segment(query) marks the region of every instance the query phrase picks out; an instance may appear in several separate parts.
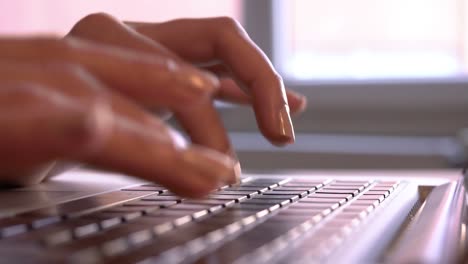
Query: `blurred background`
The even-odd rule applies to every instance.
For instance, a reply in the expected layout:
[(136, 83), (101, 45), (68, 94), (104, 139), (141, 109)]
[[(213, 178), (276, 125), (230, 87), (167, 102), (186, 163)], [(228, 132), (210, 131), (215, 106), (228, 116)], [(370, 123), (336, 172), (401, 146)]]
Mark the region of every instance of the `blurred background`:
[(106, 12), (124, 20), (157, 22), (183, 17), (228, 16), (236, 18), (246, 29), (253, 40), (265, 51), (285, 80), (286, 86), (305, 94), (309, 100), (309, 107), (303, 115), (294, 117), (297, 143), (284, 149), (271, 146), (259, 135), (253, 113), (249, 108), (224, 105), (219, 107), (245, 170), (284, 169), (364, 169), (368, 168), (391, 169), (460, 167), (466, 160), (465, 148), (460, 140), (468, 135), (463, 128), (468, 128), (468, 0), (331, 0), (327, 1), (311, 0), (244, 0), (102, 0), (98, 1), (64, 0), (0, 0), (0, 35), (65, 34), (81, 17), (94, 12)]

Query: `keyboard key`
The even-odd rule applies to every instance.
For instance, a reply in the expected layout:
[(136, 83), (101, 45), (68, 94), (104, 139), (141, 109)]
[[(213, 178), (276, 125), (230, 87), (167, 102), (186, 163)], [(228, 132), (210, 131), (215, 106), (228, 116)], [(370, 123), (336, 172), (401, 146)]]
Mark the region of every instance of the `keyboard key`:
[(306, 184), (290, 182), (285, 184), (281, 186), (283, 187), (290, 188), (302, 188), (306, 187), (310, 189), (316, 189), (320, 188), (325, 185), (322, 183), (314, 183)]
[(208, 199), (190, 199), (188, 200), (184, 200), (183, 204), (195, 204), (218, 205), (223, 205), (228, 202), (231, 201), (234, 203), (236, 202), (233, 200), (226, 200)]
[(316, 193), (318, 192), (310, 194), (307, 198), (322, 198), (339, 199), (344, 199), (348, 200), (352, 198), (354, 196), (350, 194), (340, 194), (322, 193)]
[(329, 208), (332, 210), (338, 209), (337, 208), (341, 205), (338, 203), (303, 203), (302, 201), (298, 201), (300, 202), (295, 203), (288, 207), (289, 208), (294, 208), (313, 209), (324, 209)]
[(227, 187), (226, 189), (222, 189), (225, 191), (249, 191), (253, 192), (257, 191), (261, 193), (269, 190), (269, 188), (265, 187), (264, 188), (252, 186), (235, 186), (231, 187)]
[(311, 217), (316, 215), (318, 214), (322, 214), (323, 211), (326, 215), (327, 214), (332, 211), (329, 208), (321, 210), (320, 209), (310, 210), (305, 210), (302, 208), (294, 208), (288, 207), (287, 210), (283, 210), (278, 213), (278, 215), (306, 215)]
[(231, 200), (240, 201), (244, 200), (248, 198), (248, 196), (236, 195), (210, 195), (209, 194), (208, 199), (223, 200)]
[(92, 234), (99, 231), (99, 227), (98, 223), (94, 222), (87, 224), (79, 226), (78, 226), (75, 228), (73, 233), (75, 238), (78, 238)]
[(166, 188), (160, 186), (146, 185), (141, 185), (139, 186), (129, 187), (121, 189), (123, 191), (152, 191), (156, 192), (161, 193), (164, 191), (166, 191)]
[(386, 192), (390, 193), (392, 190), (392, 188), (390, 187), (379, 187), (375, 186), (373, 187), (372, 187), (368, 190), (371, 191), (379, 191)]
[(101, 232), (97, 233), (94, 235), (85, 237), (81, 239), (67, 243), (61, 244), (53, 248), (53, 250), (63, 251), (61, 252), (79, 253), (79, 251), (95, 247), (109, 241), (123, 237), (134, 232), (143, 230), (148, 229), (148, 226), (135, 224), (126, 223), (121, 225), (116, 228), (111, 228)]
[(356, 200), (351, 202), (350, 205), (372, 205), (375, 209), (380, 203), (380, 201), (376, 200), (364, 200), (358, 199)]
[(154, 201), (144, 200), (137, 200), (129, 202), (123, 204), (123, 206), (129, 206), (154, 207), (169, 207), (177, 204), (177, 201), (169, 200)]
[(20, 236), (16, 237), (15, 240), (20, 241), (27, 241), (36, 240), (40, 241), (49, 247), (68, 242), (74, 239), (95, 233), (99, 231), (99, 225), (95, 220), (91, 219), (82, 218), (80, 219), (75, 219), (63, 222), (42, 228), (32, 231)]
[(346, 198), (334, 198), (336, 199), (330, 198), (314, 197), (310, 197), (311, 196), (301, 199), (301, 203), (323, 203), (330, 204), (337, 203), (340, 205), (342, 205), (346, 203), (347, 202)]
[(328, 189), (324, 188), (324, 189), (319, 190), (314, 193), (316, 193), (322, 194), (320, 193), (329, 194), (351, 194), (349, 195), (356, 196), (359, 192), (359, 190), (338, 190)]
[(121, 207), (116, 207), (108, 210), (104, 210), (97, 213), (112, 214), (119, 215), (120, 217), (126, 221), (141, 217), (142, 216), (149, 213), (160, 209), (161, 208), (154, 208), (156, 207), (151, 208), (145, 207), (131, 207), (119, 206)]
[(368, 181), (350, 180), (335, 180), (333, 183), (333, 184), (338, 185), (362, 185), (366, 186), (370, 185), (370, 182), (372, 181)]
[(221, 190), (223, 191), (216, 192), (215, 195), (232, 195), (239, 196), (248, 195), (252, 194), (259, 193), (258, 191), (244, 190), (231, 191), (225, 190)]
[(199, 211), (192, 214), (192, 218), (195, 219), (201, 219), (199, 218), (207, 217), (210, 212), (207, 210), (201, 210), (203, 211)]
[(368, 214), (368, 212), (364, 211), (359, 212), (349, 211), (347, 212), (341, 212), (340, 214), (336, 215), (334, 219), (347, 219), (351, 220), (356, 219), (360, 221), (361, 220), (365, 218)]
[(360, 192), (364, 190), (365, 188), (365, 186), (364, 185), (350, 186), (343, 186), (330, 184), (323, 188), (322, 190), (352, 190), (350, 191), (358, 190)]
[(0, 237), (2, 238), (14, 236), (28, 231), (29, 227), (28, 228), (29, 221), (25, 220), (26, 219), (14, 218), (6, 218), (0, 220)]
[(167, 226), (158, 227), (159, 231), (167, 229), (167, 228), (172, 229), (174, 227), (172, 222), (176, 219), (185, 216), (184, 215), (177, 215), (155, 216), (149, 215), (145, 215), (136, 219), (135, 219), (130, 222), (128, 222), (128, 224), (141, 226), (150, 229), (156, 228), (158, 226), (167, 224)]
[(364, 211), (368, 213), (369, 213), (374, 210), (374, 206), (372, 205), (349, 205), (351, 206), (347, 206), (342, 212), (344, 213), (351, 212), (360, 212)]
[(155, 195), (150, 195), (146, 196), (140, 200), (147, 201), (171, 201), (180, 202), (185, 199), (183, 199), (179, 197), (171, 196), (162, 196), (158, 194), (153, 194)]
[(93, 214), (86, 217), (87, 218), (92, 219), (98, 223), (101, 229), (107, 229), (116, 226), (120, 224), (124, 221), (128, 221), (135, 218), (127, 218), (120, 213), (114, 212), (98, 212), (100, 213)]
[(386, 197), (382, 194), (369, 194), (363, 193), (365, 194), (361, 196), (357, 199), (360, 200), (378, 200), (379, 202), (383, 202), (383, 201), (385, 198)]
[(94, 212), (120, 204), (146, 196), (155, 193), (150, 191), (113, 191), (115, 192), (110, 192), (65, 203), (50, 207), (31, 211), (27, 213), (21, 214), (19, 216), (27, 217), (54, 216), (56, 215), (71, 218), (77, 217)]
[(118, 207), (113, 207), (109, 209), (98, 212), (101, 213), (115, 213), (120, 215), (123, 219), (128, 220), (133, 219), (139, 217), (144, 214), (154, 211), (159, 209), (159, 207), (147, 208), (149, 207), (143, 207), (123, 206), (116, 206)]
[(239, 203), (241, 204), (237, 204), (231, 208), (229, 209), (232, 210), (236, 210), (253, 211), (260, 211), (272, 207), (271, 204), (257, 204), (243, 203)]
[[(102, 255), (101, 254), (107, 257), (115, 256), (121, 254), (129, 249), (130, 245), (128, 239), (125, 237), (121, 238), (119, 238), (105, 242), (99, 248), (99, 255)], [(101, 256), (99, 256), (98, 260), (99, 258), (100, 260)], [(142, 231), (138, 231), (136, 232), (140, 232)], [(94, 249), (93, 247), (91, 250)]]
[(192, 214), (200, 210), (157, 210), (159, 211), (151, 212), (147, 213), (147, 216), (156, 217), (180, 217)]
[(30, 224), (33, 229), (41, 228), (41, 227), (57, 223), (63, 220), (61, 217), (57, 216), (45, 216), (47, 217), (37, 218), (32, 220), (31, 224)]
[(42, 216), (40, 217), (19, 217), (5, 218), (0, 220), (0, 239), (2, 238), (14, 236), (22, 233), (27, 232), (30, 230), (41, 228), (41, 227), (57, 223), (63, 220), (58, 216)]
[(209, 220), (213, 219), (213, 221), (216, 221), (218, 219), (226, 219), (231, 220), (236, 219), (235, 221), (247, 216), (249, 216), (255, 214), (250, 211), (245, 210), (241, 210), (237, 208), (231, 208), (227, 210), (215, 215), (211, 218)]
[(318, 188), (312, 187), (313, 188), (307, 187), (302, 186), (300, 187), (293, 187), (281, 186), (274, 189), (276, 191), (300, 191), (300, 192), (312, 190), (316, 190)]
[(369, 189), (371, 190), (367, 190), (364, 194), (365, 195), (371, 195), (369, 194), (378, 195), (384, 195), (385, 198), (389, 196), (390, 192), (391, 191), (386, 190), (386, 191), (377, 190)]
[(269, 195), (267, 194), (276, 195), (288, 195), (286, 194), (295, 195), (300, 194), (306, 192), (308, 192), (308, 190), (286, 190), (276, 189), (276, 188), (271, 191), (264, 193), (264, 195)]
[(278, 200), (285, 200), (290, 199), (294, 197), (298, 197), (297, 195), (293, 194), (280, 194), (268, 193), (264, 193), (266, 194), (259, 195), (255, 197), (252, 199), (250, 200), (260, 200), (264, 199), (271, 200), (273, 199)]
[[(292, 199), (288, 199), (285, 201), (285, 199), (248, 199), (248, 200), (241, 202), (244, 204), (259, 204), (268, 205), (283, 204), (284, 202), (288, 202), (287, 203), (291, 202)], [(298, 198), (296, 195), (296, 199)]]
[[(212, 207), (216, 206), (217, 205), (201, 204), (189, 204), (181, 203), (183, 204), (178, 204), (171, 207), (170, 209), (173, 210), (206, 210), (211, 208)], [(220, 206), (219, 204), (218, 206)]]

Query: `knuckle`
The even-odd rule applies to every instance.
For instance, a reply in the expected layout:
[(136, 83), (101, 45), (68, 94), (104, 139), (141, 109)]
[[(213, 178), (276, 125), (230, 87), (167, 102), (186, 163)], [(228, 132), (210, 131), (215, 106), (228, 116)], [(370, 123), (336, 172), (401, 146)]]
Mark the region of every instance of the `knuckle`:
[(240, 24), (237, 20), (231, 17), (225, 16), (220, 17), (214, 18), (214, 24), (217, 25), (222, 32), (228, 32), (245, 33), (244, 30)]
[(69, 78), (75, 79), (79, 79), (84, 75), (88, 74), (87, 70), (82, 66), (81, 65), (70, 62), (58, 62), (53, 65), (54, 69), (55, 70)]
[(278, 73), (274, 71), (272, 75), (272, 79), (274, 83), (278, 85), (282, 85), (283, 84), (283, 80), (282, 76)]
[(116, 21), (116, 19), (112, 16), (106, 13), (102, 12), (96, 12), (98, 13), (93, 13), (88, 15), (84, 17), (75, 24), (70, 32), (70, 34), (82, 33), (85, 30), (91, 27), (93, 28), (101, 26), (110, 22), (112, 23)]
[(278, 90), (281, 95), (281, 103), (284, 104), (288, 104), (288, 100), (285, 88), (284, 87), (283, 79), (280, 74), (278, 74), (275, 70), (274, 72), (273, 70), (271, 87), (277, 87), (280, 89)]
[(103, 12), (94, 12), (96, 13), (92, 13), (84, 17), (82, 20), (96, 20), (100, 22), (104, 21), (113, 20), (114, 20), (114, 17), (107, 13)]
[(158, 152), (158, 156), (164, 157), (165, 163), (169, 166), (177, 166), (181, 164), (183, 164), (184, 161), (182, 155), (183, 157), (183, 150), (175, 146), (170, 140), (167, 140), (165, 144), (163, 143), (161, 144), (157, 150)]
[[(90, 72), (82, 65), (70, 62), (58, 62), (47, 66), (52, 68), (53, 72), (57, 73), (64, 82), (69, 84), (76, 88), (75, 91), (76, 93), (88, 91), (93, 96), (101, 94), (105, 91), (105, 87), (95, 78), (91, 72)], [(69, 90), (65, 87), (62, 89)]]
[(76, 51), (78, 42), (78, 40), (72, 37), (67, 37), (56, 41), (52, 44), (51, 49), (52, 47), (55, 51), (56, 49), (56, 54), (64, 60), (69, 60), (73, 61), (75, 56)]
[(49, 67), (53, 68), (53, 71), (59, 74), (62, 78), (72, 82), (79, 83), (81, 83), (91, 77), (91, 74), (82, 66), (81, 65), (69, 62), (58, 62), (51, 65)]
[(48, 89), (43, 85), (31, 82), (22, 81), (18, 82), (4, 82), (0, 84), (0, 103), (5, 109), (11, 106), (16, 107), (18, 102), (23, 103), (30, 103), (30, 100), (39, 100), (43, 98), (46, 94), (50, 93)]
[(76, 118), (76, 123), (69, 128), (73, 131), (69, 131), (74, 141), (78, 146), (81, 151), (77, 151), (77, 154), (88, 155), (99, 153), (104, 146), (112, 130), (113, 116), (109, 104), (102, 100), (96, 100), (88, 106), (86, 111), (80, 118)]

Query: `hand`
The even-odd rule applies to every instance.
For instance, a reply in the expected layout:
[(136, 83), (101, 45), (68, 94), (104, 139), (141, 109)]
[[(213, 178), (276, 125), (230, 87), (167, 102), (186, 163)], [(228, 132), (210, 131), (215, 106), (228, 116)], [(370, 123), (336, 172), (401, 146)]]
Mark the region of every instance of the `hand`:
[[(253, 105), (261, 131), (272, 143), (280, 145), (293, 142), (294, 134), (289, 115), (289, 107), (293, 113), (301, 111), (305, 105), (304, 97), (285, 90), (281, 80), (266, 58), (234, 21), (226, 18), (179, 20), (158, 24), (122, 23), (105, 14), (93, 14), (79, 21), (64, 39), (44, 38), (0, 39), (0, 157), (5, 163), (1, 167), (5, 180), (22, 181), (13, 177), (56, 159), (78, 160), (90, 164), (127, 173), (162, 184), (179, 194), (192, 197), (201, 196), (220, 185), (234, 180), (240, 173), (238, 161), (229, 157), (234, 152), (213, 104), (214, 98), (232, 102)], [(190, 145), (180, 140), (180, 136), (159, 118), (144, 109), (156, 109), (173, 112), (188, 134), (194, 144)]]

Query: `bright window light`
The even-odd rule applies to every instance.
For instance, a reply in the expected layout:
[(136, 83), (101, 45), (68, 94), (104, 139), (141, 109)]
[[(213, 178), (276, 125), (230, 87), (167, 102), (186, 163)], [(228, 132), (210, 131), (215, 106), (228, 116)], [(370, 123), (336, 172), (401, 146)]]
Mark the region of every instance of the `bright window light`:
[(286, 77), (297, 80), (330, 79), (373, 79), (458, 77), (468, 74), (468, 0), (355, 0), (351, 1), (341, 0), (322, 1), (318, 0), (290, 0), (288, 1), (275, 1), (274, 27), (275, 33), (275, 62)]

